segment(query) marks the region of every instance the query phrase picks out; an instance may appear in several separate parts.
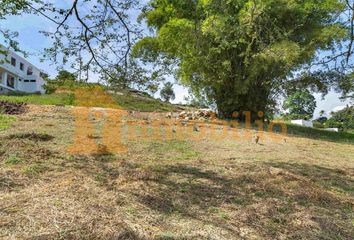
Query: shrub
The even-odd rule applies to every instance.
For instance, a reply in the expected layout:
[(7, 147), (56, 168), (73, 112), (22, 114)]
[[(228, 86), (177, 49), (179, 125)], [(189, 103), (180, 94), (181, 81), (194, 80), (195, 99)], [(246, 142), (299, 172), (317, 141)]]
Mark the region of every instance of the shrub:
[(318, 121), (314, 121), (313, 124), (314, 128), (319, 128), (320, 129), (325, 127), (324, 124)]

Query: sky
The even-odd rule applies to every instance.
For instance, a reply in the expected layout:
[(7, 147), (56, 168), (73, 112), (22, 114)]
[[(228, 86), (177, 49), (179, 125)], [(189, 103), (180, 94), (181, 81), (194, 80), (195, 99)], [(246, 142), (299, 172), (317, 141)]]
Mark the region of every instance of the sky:
[[(38, 32), (43, 30), (48, 31), (54, 30), (53, 24), (46, 19), (40, 16), (26, 15), (20, 16), (10, 16), (5, 20), (0, 20), (0, 27), (9, 29), (13, 31), (17, 31), (19, 34), (18, 41), (20, 44), (20, 48), (30, 53), (30, 54), (27, 58), (31, 63), (48, 73), (53, 78), (57, 73), (56, 66), (48, 61), (40, 61), (43, 49), (50, 46), (51, 43), (49, 39)], [(318, 117), (320, 111), (324, 110), (325, 112), (329, 113), (335, 109), (340, 109), (349, 104), (349, 100), (344, 102), (340, 100), (340, 94), (330, 92), (323, 100), (321, 94), (315, 94), (317, 106), (314, 116)], [(188, 89), (180, 85), (175, 84), (174, 88), (176, 96), (174, 103), (185, 103), (185, 99), (188, 95)], [(60, 5), (64, 7), (69, 0), (54, 0)], [(168, 77), (168, 81), (175, 83), (177, 82), (173, 79)], [(0, 43), (3, 43), (4, 40), (0, 34)], [(158, 97), (158, 93), (157, 95), (154, 97)]]

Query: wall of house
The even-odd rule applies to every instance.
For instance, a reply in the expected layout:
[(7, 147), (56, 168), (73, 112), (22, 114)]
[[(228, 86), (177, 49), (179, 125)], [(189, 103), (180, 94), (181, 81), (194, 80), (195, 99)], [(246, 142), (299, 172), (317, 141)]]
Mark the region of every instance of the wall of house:
[(291, 120), (291, 123), (294, 124), (307, 127), (313, 127), (313, 123), (312, 121), (302, 120)]
[[(40, 92), (44, 93), (43, 86), (45, 82), (41, 76), (41, 70), (36, 67), (30, 63), (25, 59), (13, 52), (9, 51), (3, 47), (0, 46), (0, 50), (7, 50), (8, 52), (7, 56), (3, 55), (0, 55), (0, 61), (7, 59), (8, 62), (0, 63), (0, 67), (9, 72), (13, 75), (16, 75), (16, 80), (15, 89), (19, 91), (28, 92)], [(15, 67), (11, 64), (11, 60), (13, 57), (16, 61)], [(32, 74), (28, 76), (28, 70), (30, 67), (32, 70)], [(21, 62), (23, 65), (23, 69), (20, 68)], [(6, 79), (5, 82), (6, 84)]]

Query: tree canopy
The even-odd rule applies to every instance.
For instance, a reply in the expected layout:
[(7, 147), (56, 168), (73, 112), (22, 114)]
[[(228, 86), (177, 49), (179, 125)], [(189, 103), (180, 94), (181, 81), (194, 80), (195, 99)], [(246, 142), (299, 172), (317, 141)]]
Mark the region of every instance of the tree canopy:
[[(303, 69), (314, 62), (318, 51), (329, 51), (335, 48), (339, 42), (349, 40), (348, 27), (341, 21), (340, 16), (348, 6), (343, 0), (236, 0), (225, 1), (217, 0), (182, 0), (178, 1), (168, 0), (151, 0), (141, 16), (147, 23), (149, 27), (156, 30), (156, 36), (147, 37), (138, 42), (134, 50), (134, 56), (138, 57), (145, 62), (154, 62), (161, 58), (172, 59), (177, 67), (176, 75), (181, 82), (191, 88), (196, 95), (204, 96), (215, 102), (220, 113), (225, 116), (230, 116), (233, 111), (270, 111), (274, 108), (278, 96), (296, 77), (300, 78)], [(312, 78), (305, 87), (314, 82)]]
[(329, 127), (336, 128), (340, 128), (340, 129), (345, 131), (350, 130), (354, 130), (354, 106), (347, 106), (346, 108), (337, 112), (332, 113), (332, 115), (330, 119), (326, 122), (326, 125)]
[[(150, 0), (144, 8), (135, 0), (74, 0), (61, 5), (57, 2), (41, 0), (2, 0), (0, 12), (0, 21), (10, 15), (31, 14), (40, 16), (54, 25), (53, 30), (41, 32), (53, 42), (44, 52), (44, 57), (59, 65), (60, 69), (69, 64), (79, 79), (87, 80), (92, 72), (99, 73), (108, 84), (121, 87), (144, 88), (151, 91), (157, 91), (158, 82), (164, 79), (163, 75), (173, 73), (180, 82), (190, 88), (196, 98), (216, 105), (220, 114), (226, 117), (231, 116), (233, 111), (265, 111), (270, 115), (278, 103), (279, 96), (295, 89), (308, 89), (326, 94), (331, 89), (342, 92), (344, 97), (354, 97), (354, 61), (350, 58), (354, 52), (354, 0), (348, 0), (155, 0)], [(20, 49), (16, 40), (17, 33), (0, 27), (0, 32), (8, 46), (19, 52)], [(143, 28), (134, 20), (137, 12), (141, 12), (139, 20), (146, 22), (154, 35), (143, 37)]]
[(166, 82), (160, 92), (160, 95), (163, 100), (167, 102), (171, 101), (169, 100), (174, 100), (175, 98), (175, 94), (173, 88), (173, 84), (169, 82), (167, 82), (167, 84)]
[(316, 102), (315, 97), (311, 94), (309, 90), (299, 90), (289, 96), (284, 103), (283, 108), (289, 111), (287, 118), (292, 119), (311, 119), (316, 108)]

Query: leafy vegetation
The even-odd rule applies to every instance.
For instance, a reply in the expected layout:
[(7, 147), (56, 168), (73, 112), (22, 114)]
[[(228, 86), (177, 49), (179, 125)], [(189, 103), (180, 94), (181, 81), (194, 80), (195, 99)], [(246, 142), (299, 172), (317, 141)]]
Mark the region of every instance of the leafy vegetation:
[(177, 77), (185, 84), (190, 87), (197, 96), (204, 96), (216, 103), (220, 114), (229, 118), (234, 111), (248, 110), (255, 113), (259, 111), (271, 112), (274, 108), (278, 92), (287, 87), (286, 82), (290, 81), (289, 77), (293, 71), (301, 69), (305, 65), (312, 62), (317, 51), (331, 49), (336, 42), (346, 38), (347, 29), (337, 22), (337, 17), (345, 8), (345, 4), (341, 0), (323, 1), (312, 0), (302, 1), (269, 0), (265, 1), (220, 1), (216, 0), (200, 1), (191, 1), (151, 0), (142, 16), (147, 22), (148, 26), (157, 30), (157, 35), (153, 37), (147, 37), (136, 44), (133, 54), (146, 62), (156, 62), (163, 59), (179, 60)]
[(0, 131), (6, 129), (10, 127), (11, 123), (12, 123), (17, 119), (14, 116), (4, 115), (0, 113)]
[(337, 112), (332, 113), (332, 114), (331, 118), (326, 121), (325, 126), (331, 128), (339, 128), (345, 131), (352, 130), (354, 130), (354, 106), (349, 106), (344, 109)]
[(45, 88), (47, 94), (51, 94), (55, 92), (58, 88), (65, 89), (63, 88), (73, 89), (78, 86), (83, 85), (79, 82), (77, 81), (77, 77), (76, 75), (65, 70), (61, 70), (58, 74), (54, 80), (47, 79), (45, 86), (44, 84), (44, 90)]
[(160, 111), (164, 112), (165, 111), (172, 111), (178, 108), (178, 106), (163, 102), (155, 99), (151, 97), (140, 97), (134, 96), (130, 93), (128, 91), (122, 90), (117, 90), (123, 94), (112, 94), (113, 99), (118, 105), (124, 109), (129, 110), (148, 112)]
[(287, 119), (293, 120), (296, 119), (303, 119), (307, 120), (311, 119), (316, 108), (316, 102), (315, 97), (311, 94), (309, 90), (305, 89), (307, 90), (298, 90), (294, 93), (289, 96), (288, 99), (284, 102), (283, 107), (284, 109), (289, 111), (289, 113), (284, 116)]
[(337, 128), (341, 131), (348, 132), (354, 132), (354, 106), (348, 106), (342, 110), (336, 112), (332, 112), (330, 117), (328, 118), (323, 116), (319, 118), (314, 121), (314, 127), (319, 128)]
[(169, 82), (167, 82), (167, 84), (166, 82), (160, 92), (161, 97), (165, 102), (169, 102), (170, 100), (174, 100), (175, 98), (175, 94), (173, 90), (173, 84)]

